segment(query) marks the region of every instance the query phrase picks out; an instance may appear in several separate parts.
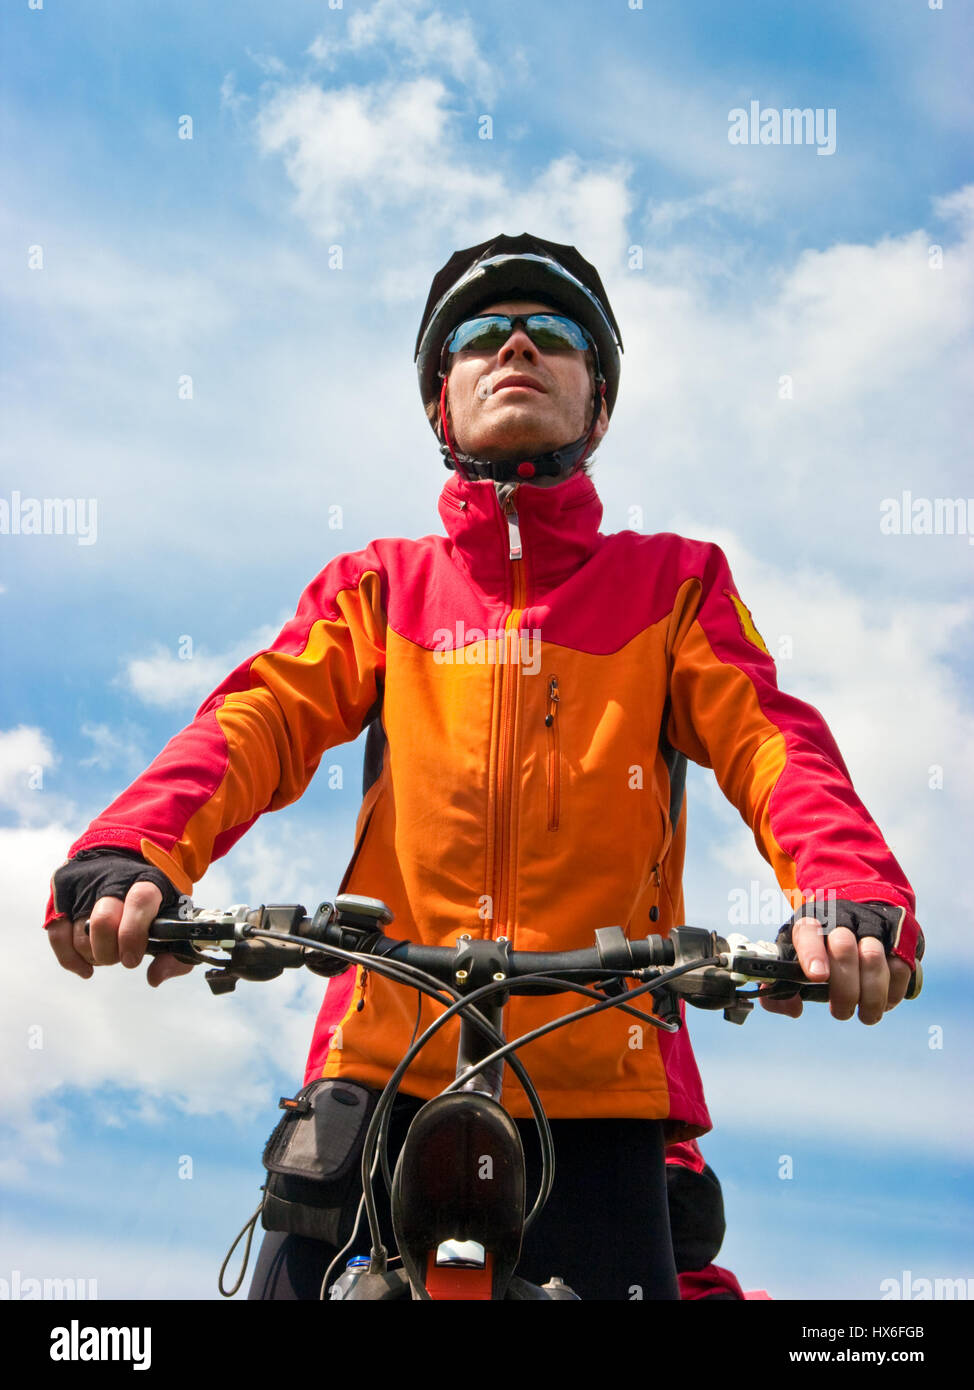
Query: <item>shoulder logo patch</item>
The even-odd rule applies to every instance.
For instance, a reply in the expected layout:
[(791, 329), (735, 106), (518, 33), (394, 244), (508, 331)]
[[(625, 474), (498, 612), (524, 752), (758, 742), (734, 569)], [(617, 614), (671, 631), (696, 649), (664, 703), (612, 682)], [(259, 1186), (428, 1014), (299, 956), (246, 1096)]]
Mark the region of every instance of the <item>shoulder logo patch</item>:
[(723, 591), (731, 601), (736, 611), (742, 632), (746, 639), (767, 655), (771, 655), (761, 636), (755, 626), (750, 612), (738, 596), (729, 589)]

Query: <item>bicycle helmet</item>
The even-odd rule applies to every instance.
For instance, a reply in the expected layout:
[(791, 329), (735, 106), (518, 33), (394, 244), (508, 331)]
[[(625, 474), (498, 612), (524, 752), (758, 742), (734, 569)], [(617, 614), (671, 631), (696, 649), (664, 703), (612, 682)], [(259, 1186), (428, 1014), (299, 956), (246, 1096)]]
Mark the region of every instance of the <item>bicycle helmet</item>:
[[(503, 235), (454, 254), (434, 278), (418, 333), (415, 352), (421, 395), (434, 431), (442, 413), (443, 439), (439, 445), (446, 465), (472, 477), (489, 477), (499, 480), (543, 474), (555, 476), (576, 471), (587, 455), (603, 398), (611, 415), (618, 389), (622, 339), (599, 273), (573, 246), (546, 241), (526, 233), (516, 237)], [(594, 392), (591, 425), (584, 435), (552, 452), (527, 460), (497, 463), (480, 460), (458, 452), (450, 438), (443, 405), (446, 386), (444, 346), (455, 327), (493, 302), (519, 298), (541, 301), (575, 319), (590, 334), (594, 361)]]

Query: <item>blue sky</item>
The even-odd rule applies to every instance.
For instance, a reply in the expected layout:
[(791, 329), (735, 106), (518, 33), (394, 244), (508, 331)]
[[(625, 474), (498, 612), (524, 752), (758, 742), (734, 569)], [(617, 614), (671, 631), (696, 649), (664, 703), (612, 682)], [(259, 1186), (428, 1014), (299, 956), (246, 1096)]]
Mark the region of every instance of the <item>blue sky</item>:
[[(6, 973), (0, 1274), (97, 1278), (100, 1295), (212, 1297), (224, 1247), (257, 1201), (260, 1146), (300, 1072), (319, 992), (317, 981), (286, 981), (212, 1002), (198, 974), (151, 993), (137, 976), (103, 970), (87, 985), (58, 971), (37, 929), (49, 874), (86, 823), (142, 768), (229, 668), (276, 632), (305, 584), (333, 556), (378, 536), (438, 531), (434, 499), (446, 476), (420, 408), (410, 353), (430, 277), (453, 250), (504, 229), (572, 242), (600, 267), (626, 342), (619, 406), (595, 468), (607, 529), (675, 530), (719, 541), (789, 688), (823, 709), (864, 797), (915, 885), (930, 946), (926, 992), (870, 1030), (809, 1007), (799, 1023), (759, 1016), (739, 1030), (707, 1016), (691, 1024), (716, 1126), (703, 1151), (724, 1181), (729, 1229), (721, 1261), (779, 1298), (875, 1298), (889, 1276), (971, 1277), (970, 993), (972, 958), (963, 881), (974, 801), (971, 642), (974, 496), (964, 534), (883, 534), (883, 500), (972, 496), (970, 384), (974, 353), (974, 104), (962, 58), (974, 37), (971, 12), (953, 0), (865, 0), (859, 4), (512, 4), (355, 3), (57, 3), (3, 9), (2, 405), (0, 496), (95, 500), (97, 535), (0, 535), (0, 852), (14, 961)], [(323, 898), (337, 883), (351, 844), (362, 748), (325, 755), (344, 775), (338, 791), (321, 775), (298, 805), (266, 819), (196, 889), (198, 903)], [(723, 926), (734, 889), (774, 885), (746, 830), (703, 771), (692, 775), (687, 903), (692, 920)], [(750, 104), (835, 110), (836, 149), (729, 143), (728, 114)]]

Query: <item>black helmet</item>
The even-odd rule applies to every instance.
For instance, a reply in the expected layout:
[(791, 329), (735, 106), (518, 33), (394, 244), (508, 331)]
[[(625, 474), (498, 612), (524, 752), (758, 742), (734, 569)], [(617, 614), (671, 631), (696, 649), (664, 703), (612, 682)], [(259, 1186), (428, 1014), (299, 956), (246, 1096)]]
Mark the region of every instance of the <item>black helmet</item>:
[[(572, 246), (549, 242), (525, 233), (516, 237), (503, 235), (454, 254), (433, 280), (417, 338), (415, 356), (421, 392), (432, 426), (436, 426), (436, 407), (440, 399), (444, 344), (457, 324), (494, 301), (517, 298), (539, 299), (575, 319), (591, 336), (595, 354), (595, 395), (593, 427), (603, 395), (610, 415), (617, 395), (622, 344), (621, 336), (598, 271)], [(588, 447), (589, 434), (542, 460), (534, 460), (538, 472), (555, 473), (578, 466)], [(473, 467), (472, 472), (509, 475), (509, 466)], [(447, 466), (453, 467), (459, 459), (450, 443), (441, 446)], [(477, 465), (477, 461), (458, 456), (467, 465)]]

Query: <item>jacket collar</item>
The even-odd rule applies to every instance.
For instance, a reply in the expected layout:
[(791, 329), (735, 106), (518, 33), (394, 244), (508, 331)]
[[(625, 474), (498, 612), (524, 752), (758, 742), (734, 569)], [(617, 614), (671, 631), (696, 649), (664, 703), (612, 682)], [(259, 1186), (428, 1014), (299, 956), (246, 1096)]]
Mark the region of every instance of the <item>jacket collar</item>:
[[(522, 483), (513, 490), (509, 502), (516, 510), (529, 596), (532, 600), (573, 573), (587, 561), (601, 543), (599, 528), (604, 512), (591, 478), (580, 472), (565, 481), (547, 488)], [(454, 558), (481, 587), (507, 593), (511, 585), (511, 531), (493, 480), (469, 481), (453, 472), (441, 491), (438, 510), (453, 547)]]

